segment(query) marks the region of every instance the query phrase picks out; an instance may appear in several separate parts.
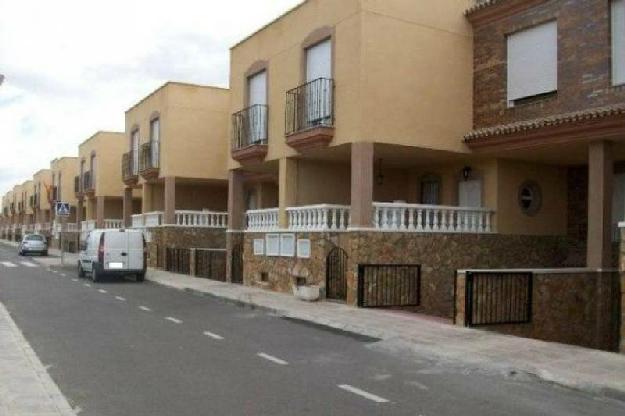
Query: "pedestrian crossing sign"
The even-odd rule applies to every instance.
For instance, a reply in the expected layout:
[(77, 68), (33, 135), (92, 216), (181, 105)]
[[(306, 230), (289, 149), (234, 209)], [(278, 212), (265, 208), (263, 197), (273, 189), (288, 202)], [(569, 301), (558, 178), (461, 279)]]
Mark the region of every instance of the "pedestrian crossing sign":
[(68, 217), (70, 214), (70, 204), (65, 202), (56, 202), (56, 215), (62, 217)]

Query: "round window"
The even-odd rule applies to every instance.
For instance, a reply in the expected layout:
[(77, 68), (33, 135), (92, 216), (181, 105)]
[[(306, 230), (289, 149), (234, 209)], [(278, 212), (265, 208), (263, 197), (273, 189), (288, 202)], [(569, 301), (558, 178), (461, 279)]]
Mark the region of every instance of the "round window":
[(527, 215), (534, 215), (540, 210), (542, 203), (542, 194), (539, 186), (536, 182), (532, 181), (526, 181), (520, 186), (518, 195), (518, 199), (519, 205), (522, 211)]

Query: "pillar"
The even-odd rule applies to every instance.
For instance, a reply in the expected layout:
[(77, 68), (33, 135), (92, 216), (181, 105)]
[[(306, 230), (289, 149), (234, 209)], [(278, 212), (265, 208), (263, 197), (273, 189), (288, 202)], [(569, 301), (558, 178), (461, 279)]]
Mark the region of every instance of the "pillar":
[(229, 170), (228, 191), (228, 229), (236, 231), (245, 229), (245, 208), (244, 185), (243, 172), (239, 170)]
[(129, 187), (124, 187), (123, 204), (123, 221), (124, 227), (129, 227), (132, 225), (133, 203), (133, 188)]
[(175, 205), (176, 201), (175, 188), (175, 177), (165, 177), (164, 180), (164, 216), (163, 220), (165, 225), (171, 225), (175, 224)]
[(373, 191), (374, 148), (373, 143), (352, 143), (351, 148), (351, 228), (372, 228)]
[(298, 171), (297, 160), (288, 158), (279, 159), (279, 215), (278, 220), (280, 229), (288, 229), (288, 220), (286, 208), (297, 206), (297, 179)]
[[(84, 200), (83, 198), (79, 198), (78, 200), (76, 212), (76, 222), (80, 227), (80, 223), (84, 220), (83, 216), (84, 208)], [(55, 214), (55, 219), (56, 217), (56, 212)]]
[(613, 173), (612, 147), (610, 142), (600, 141), (589, 144), (588, 163), (588, 222), (587, 245), (587, 268), (603, 268), (610, 267), (612, 254), (611, 233), (612, 221), (611, 217), (612, 203)]
[(103, 196), (97, 196), (96, 199), (96, 213), (95, 217), (96, 221), (96, 228), (104, 228), (104, 219), (105, 201), (105, 197)]

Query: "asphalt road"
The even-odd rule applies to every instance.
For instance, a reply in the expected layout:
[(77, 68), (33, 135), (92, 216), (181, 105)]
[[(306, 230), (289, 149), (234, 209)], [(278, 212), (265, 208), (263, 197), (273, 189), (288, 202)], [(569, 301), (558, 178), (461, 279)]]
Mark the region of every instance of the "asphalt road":
[(64, 394), (81, 415), (123, 416), (248, 415), (520, 415), (625, 415), (625, 403), (551, 385), (520, 375), (491, 374), (437, 363), (425, 357), (419, 362), (376, 350), (375, 341), (287, 320), (259, 311), (155, 285), (124, 280), (111, 280), (96, 284), (77, 277), (73, 269), (49, 269), (28, 258), (18, 257), (13, 249), (0, 245), (0, 298)]

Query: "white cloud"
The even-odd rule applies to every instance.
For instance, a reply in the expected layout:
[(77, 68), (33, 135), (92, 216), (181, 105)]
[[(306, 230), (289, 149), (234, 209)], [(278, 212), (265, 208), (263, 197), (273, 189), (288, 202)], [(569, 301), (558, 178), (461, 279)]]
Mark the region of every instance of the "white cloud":
[(51, 159), (60, 156), (77, 154), (77, 145), (97, 130), (123, 130), (125, 110), (167, 80), (174, 80), (221, 86), (228, 86), (229, 47), (302, 0), (178, 0), (174, 2), (158, 0), (111, 0), (104, 2), (77, 0), (38, 1), (34, 0), (0, 0), (0, 71), (6, 78), (0, 89), (0, 195), (10, 189), (15, 183), (30, 179), (37, 170), (48, 167)]

